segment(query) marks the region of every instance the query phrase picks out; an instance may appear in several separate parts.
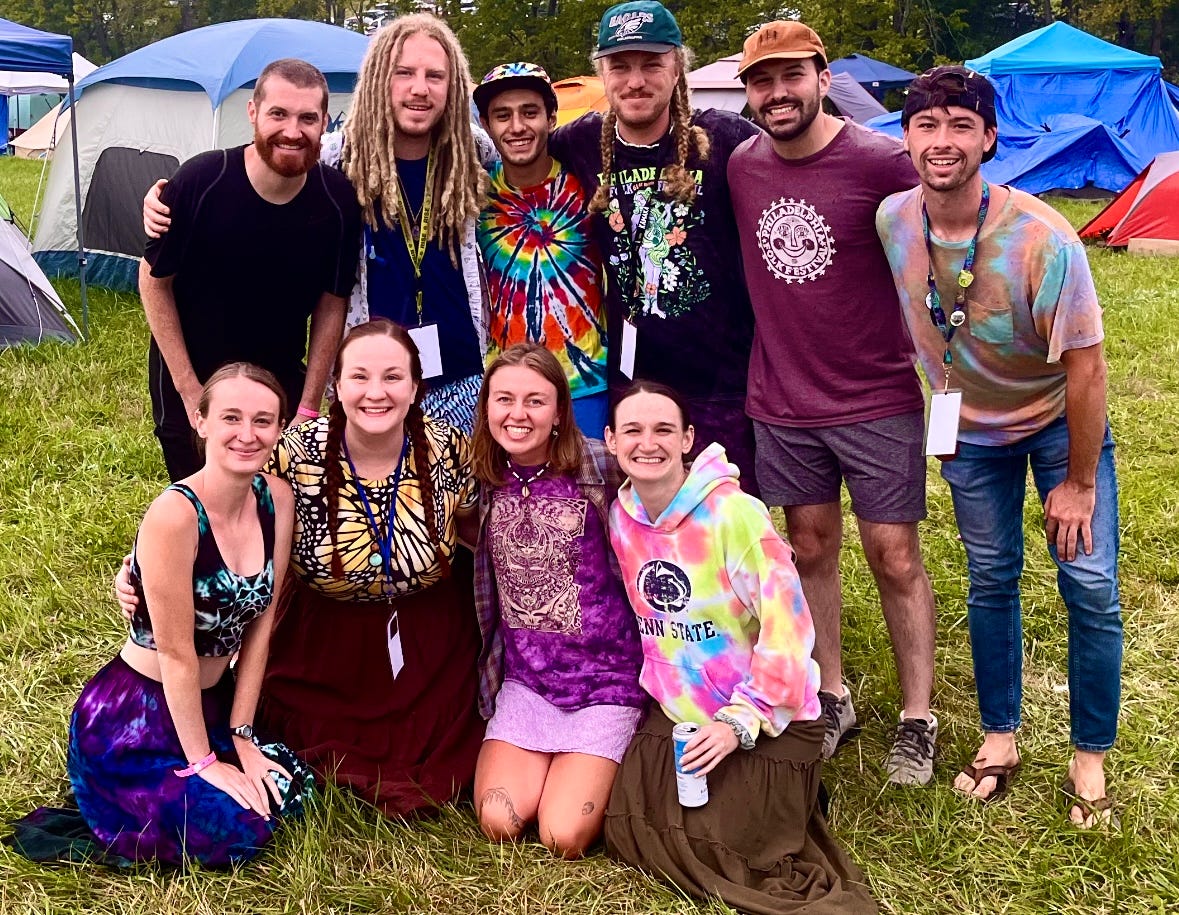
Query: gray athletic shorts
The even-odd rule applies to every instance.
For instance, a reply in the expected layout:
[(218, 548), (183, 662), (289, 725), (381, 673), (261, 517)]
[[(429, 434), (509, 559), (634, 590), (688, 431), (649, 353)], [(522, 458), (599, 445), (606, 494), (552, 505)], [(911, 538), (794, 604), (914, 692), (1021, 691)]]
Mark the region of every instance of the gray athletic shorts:
[(846, 482), (855, 515), (862, 520), (880, 523), (918, 522), (926, 517), (926, 470), (923, 445), (924, 411), (838, 426), (815, 428), (784, 427), (754, 420), (756, 451), (756, 474), (763, 502), (772, 506), (816, 505), (840, 501), (840, 482)]

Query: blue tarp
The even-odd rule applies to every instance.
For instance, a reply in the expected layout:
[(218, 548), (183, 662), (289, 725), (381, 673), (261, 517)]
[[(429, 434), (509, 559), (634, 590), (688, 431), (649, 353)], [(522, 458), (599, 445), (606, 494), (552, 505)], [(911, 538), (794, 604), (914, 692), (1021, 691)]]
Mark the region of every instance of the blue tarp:
[(1164, 85), (1167, 93), (1170, 98), (1173, 105), (1179, 110), (1179, 87), (1171, 83), (1164, 81)]
[(0, 69), (24, 72), (48, 72), (65, 77), (72, 75), (72, 38), (33, 29), (5, 19), (0, 19)]
[(863, 86), (870, 91), (906, 87), (916, 75), (905, 70), (860, 54), (854, 54), (829, 62), (829, 68), (834, 73), (847, 73)]
[(331, 91), (351, 92), (369, 38), (359, 33), (323, 23), (290, 19), (255, 19), (217, 24), (172, 36), (130, 53), (94, 71), (78, 83), (79, 97), (88, 86), (103, 82), (206, 92), (216, 108), (236, 89), (251, 84), (267, 64), (280, 57), (296, 57), (312, 63), (326, 75)]
[[(1014, 40), (977, 59), (966, 61), (966, 66), (986, 74), (995, 86), (999, 140), (996, 158), (982, 167), (987, 180), (1007, 183), (1034, 194), (1057, 189), (1075, 190), (1091, 187), (1119, 193), (1158, 153), (1179, 149), (1179, 111), (1171, 104), (1161, 77), (1160, 60), (1112, 45), (1059, 21)], [(871, 127), (899, 137), (901, 133), (899, 113), (867, 122)]]

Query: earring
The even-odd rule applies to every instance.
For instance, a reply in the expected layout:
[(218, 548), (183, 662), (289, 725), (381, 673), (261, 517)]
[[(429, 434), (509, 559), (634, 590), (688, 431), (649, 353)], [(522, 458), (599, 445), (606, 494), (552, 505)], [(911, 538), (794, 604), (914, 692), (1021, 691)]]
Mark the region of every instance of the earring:
[(551, 431), (551, 436), (554, 438), (558, 437), (559, 434), (559, 430), (555, 424)]

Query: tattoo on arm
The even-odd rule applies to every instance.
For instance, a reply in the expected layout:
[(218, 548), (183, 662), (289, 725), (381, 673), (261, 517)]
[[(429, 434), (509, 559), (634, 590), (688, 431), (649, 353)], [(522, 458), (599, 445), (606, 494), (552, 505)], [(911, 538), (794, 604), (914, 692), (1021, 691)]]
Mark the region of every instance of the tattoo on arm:
[(510, 825), (515, 830), (522, 830), (525, 824), (516, 811), (509, 792), (504, 787), (497, 787), (486, 790), (479, 802), (479, 811), (481, 815), (484, 808), (488, 803), (497, 803), (506, 808)]
[(583, 816), (588, 816), (594, 812), (595, 808), (595, 804), (591, 801), (587, 801), (583, 806), (581, 811)]

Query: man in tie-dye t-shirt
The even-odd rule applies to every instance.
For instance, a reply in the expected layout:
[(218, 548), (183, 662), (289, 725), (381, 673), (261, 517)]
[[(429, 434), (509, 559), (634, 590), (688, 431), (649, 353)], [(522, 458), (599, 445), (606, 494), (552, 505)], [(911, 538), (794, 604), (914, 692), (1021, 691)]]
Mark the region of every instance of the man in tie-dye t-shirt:
[(1122, 627), (1118, 589), (1118, 506), (1112, 440), (1106, 418), (1106, 370), (1101, 313), (1085, 253), (1070, 224), (1049, 206), (1022, 191), (984, 182), (979, 165), (993, 156), (997, 135), (994, 90), (984, 77), (961, 67), (938, 67), (920, 76), (909, 89), (902, 118), (906, 145), (922, 186), (887, 198), (878, 209), (877, 224), (918, 356), (933, 389), (931, 415), (953, 415), (953, 401), (941, 392), (961, 390), (960, 421), (955, 454), (943, 457), (942, 474), (949, 484), (969, 569), (968, 619), (984, 741), (953, 784), (964, 794), (986, 801), (1003, 791), (1019, 763), (1015, 733), (1020, 724), (1022, 640), (1019, 590), (1024, 548), (1023, 517), (1028, 464), (1043, 505), (1046, 533), (1068, 619), (1069, 710), (1074, 754), (1063, 783), (1072, 822), (1087, 828), (1113, 819), (1105, 789), (1104, 756), (1115, 740), (1120, 694)]
[(557, 100), (546, 72), (534, 63), (501, 64), (486, 75), (473, 94), (483, 123), (502, 158), (492, 170), (490, 198), (478, 221), (477, 238), (488, 278), (490, 300), (488, 363), (507, 347), (520, 342), (542, 343), (563, 365), (572, 391), (575, 417), (584, 434), (600, 439), (606, 422), (606, 333), (600, 282), (601, 260), (591, 235), (587, 192), (576, 177), (548, 154), (548, 134), (555, 126)]

